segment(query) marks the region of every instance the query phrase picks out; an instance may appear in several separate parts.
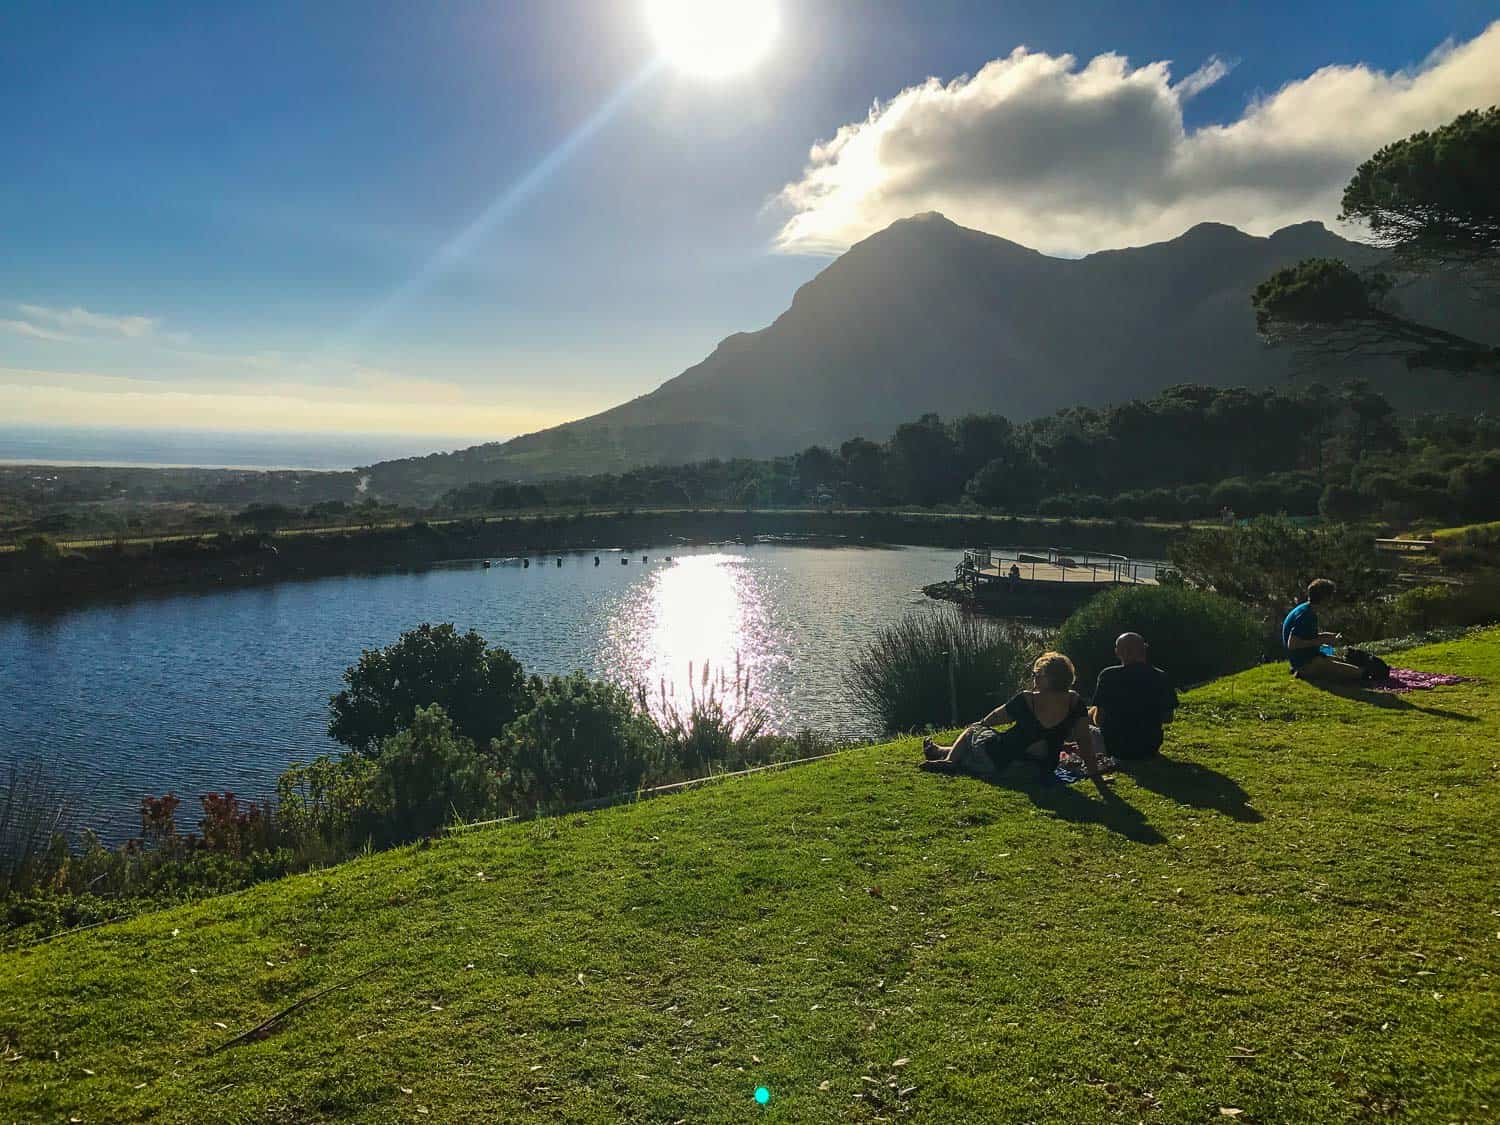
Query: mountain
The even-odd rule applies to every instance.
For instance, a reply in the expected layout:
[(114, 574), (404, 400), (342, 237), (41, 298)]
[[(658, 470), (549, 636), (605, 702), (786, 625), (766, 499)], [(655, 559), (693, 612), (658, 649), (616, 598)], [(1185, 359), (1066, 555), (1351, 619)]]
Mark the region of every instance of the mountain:
[[(705, 359), (650, 393), (599, 414), (507, 442), (373, 466), (370, 486), (378, 493), (430, 496), (467, 481), (525, 480), (714, 458), (774, 456), (859, 435), (882, 440), (900, 423), (928, 413), (998, 412), (1018, 421), (1074, 405), (1099, 406), (1155, 393), (1175, 383), (1261, 386), (1290, 377), (1293, 356), (1261, 343), (1248, 299), (1254, 287), (1274, 270), (1307, 257), (1337, 257), (1359, 268), (1380, 262), (1383, 251), (1339, 237), (1313, 221), (1258, 238), (1221, 224), (1204, 223), (1165, 243), (1057, 259), (929, 213), (903, 220), (853, 246), (795, 294), (789, 309), (763, 330), (729, 336)], [(1493, 383), (1409, 374), (1394, 361), (1366, 361), (1317, 373), (1328, 384), (1361, 374), (1407, 407), (1475, 408), (1479, 394), (1498, 402)], [(1451, 303), (1442, 294), (1418, 290), (1405, 295), (1410, 312), (1442, 312)]]

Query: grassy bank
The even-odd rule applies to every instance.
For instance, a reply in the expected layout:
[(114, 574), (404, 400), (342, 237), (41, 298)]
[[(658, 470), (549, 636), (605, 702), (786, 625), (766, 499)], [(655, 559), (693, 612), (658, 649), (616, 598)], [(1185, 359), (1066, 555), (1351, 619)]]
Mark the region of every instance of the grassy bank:
[[(919, 773), (910, 741), (847, 752), (831, 760), (647, 804), (472, 832), (5, 954), (0, 970), (0, 1117), (9, 1120), (686, 1120), (1160, 1121), (1251, 1121), (1491, 1121), (1500, 1096), (1496, 1027), (1500, 934), (1491, 851), (1498, 827), (1500, 629), (1403, 654), (1395, 663), (1480, 677), (1480, 681), (1409, 697), (1338, 698), (1265, 667), (1189, 692), (1163, 762), (1118, 780), (1109, 801), (1085, 785), (1046, 792)], [(312, 996), (260, 1035), (216, 1051), (235, 1035)], [(758, 1083), (773, 1092), (765, 1111), (751, 1101)]]
[(46, 544), (44, 549), (0, 551), (0, 610), (64, 607), (89, 601), (197, 589), (213, 589), (402, 567), (422, 567), (453, 560), (575, 550), (790, 537), (854, 543), (927, 545), (960, 548), (977, 544), (1055, 545), (1160, 558), (1181, 529), (1177, 526), (1103, 520), (1058, 520), (894, 511), (781, 510), (666, 510), (472, 518), (360, 528), (294, 529), (273, 535), (253, 533), (171, 537), (106, 543)]

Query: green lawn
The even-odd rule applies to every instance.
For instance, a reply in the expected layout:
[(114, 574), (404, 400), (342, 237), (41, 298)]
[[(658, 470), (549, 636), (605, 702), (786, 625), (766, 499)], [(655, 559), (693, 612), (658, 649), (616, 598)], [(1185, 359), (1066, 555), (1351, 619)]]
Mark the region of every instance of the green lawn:
[[(1188, 693), (1163, 764), (1119, 781), (1109, 803), (1087, 784), (1045, 793), (917, 772), (910, 741), (630, 807), (475, 832), (8, 953), (0, 963), (0, 1121), (700, 1121), (1165, 1122), (1494, 1121), (1500, 1118), (1500, 895), (1497, 891), (1500, 630), (1404, 654), (1396, 663), (1479, 676), (1484, 681), (1401, 698), (1340, 699), (1266, 667)], [(375, 971), (292, 1012), (265, 1036), (216, 1053), (212, 1049), (300, 998), (371, 969)], [(773, 1096), (764, 1110), (751, 1097), (759, 1083)]]

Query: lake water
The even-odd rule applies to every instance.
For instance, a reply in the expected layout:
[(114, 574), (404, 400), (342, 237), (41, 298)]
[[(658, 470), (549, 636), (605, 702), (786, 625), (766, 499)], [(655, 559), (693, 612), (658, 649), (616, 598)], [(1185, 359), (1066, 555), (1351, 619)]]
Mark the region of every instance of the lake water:
[(341, 687), (341, 672), (367, 648), (384, 646), (420, 622), (452, 622), (514, 652), (530, 674), (585, 672), (686, 699), (689, 681), (700, 685), (706, 661), (711, 679), (748, 677), (750, 698), (765, 708), (779, 732), (812, 729), (853, 739), (878, 734), (877, 725), (844, 697), (844, 674), (852, 655), (881, 626), (928, 602), (920, 586), (950, 577), (959, 553), (941, 548), (738, 546), (647, 549), (622, 566), (620, 553), (572, 554), (540, 560), (457, 564), (419, 572), (337, 577), (211, 594), (189, 594), (0, 620), (0, 767), (15, 758), (41, 756), (81, 795), (83, 821), (114, 838), (135, 831), (140, 797), (174, 791), (189, 800), (209, 790), (265, 795), (286, 764), (340, 749), (326, 735), (328, 697)]

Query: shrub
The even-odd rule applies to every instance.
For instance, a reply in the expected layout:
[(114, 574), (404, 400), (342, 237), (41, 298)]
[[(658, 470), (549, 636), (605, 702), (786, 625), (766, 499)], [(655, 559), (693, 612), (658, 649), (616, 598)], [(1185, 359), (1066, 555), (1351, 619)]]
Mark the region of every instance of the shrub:
[(4, 790), (0, 794), (0, 894), (27, 889), (42, 877), (54, 840), (65, 838), (71, 821), (72, 797), (62, 781), (41, 759), (27, 759), (10, 764)]
[(473, 741), (456, 733), (452, 721), (439, 704), (417, 709), (410, 727), (386, 738), (381, 745), (372, 779), (373, 807), (383, 814), (382, 835), (390, 840), (405, 840), (427, 835), (456, 820), (495, 815), (501, 802), (497, 760), (490, 751), (477, 749)]
[(331, 697), (329, 733), (336, 740), (359, 753), (374, 756), (381, 741), (411, 725), (416, 709), (439, 703), (459, 734), (486, 747), (527, 704), (528, 690), (521, 664), (505, 649), (489, 648), (474, 630), (460, 635), (452, 624), (422, 625), (386, 648), (364, 652), (358, 662), (343, 673), (348, 688)]
[(1230, 478), (1214, 485), (1208, 492), (1207, 501), (1211, 508), (1216, 511), (1227, 508), (1238, 514), (1243, 514), (1251, 508), (1254, 497), (1251, 485), (1241, 478)]
[(1393, 577), (1376, 556), (1371, 535), (1356, 528), (1338, 524), (1315, 528), (1303, 527), (1281, 517), (1260, 517), (1243, 526), (1223, 529), (1200, 529), (1174, 542), (1169, 552), (1174, 566), (1192, 586), (1213, 590), (1246, 604), (1269, 617), (1278, 618), (1304, 597), (1306, 584), (1316, 577), (1328, 577), (1338, 585), (1340, 601), (1351, 604), (1374, 603), (1389, 589)]
[(30, 561), (37, 562), (57, 560), (61, 555), (61, 551), (57, 544), (50, 536), (43, 534), (36, 534), (25, 538), (21, 545), (21, 553)]
[(1009, 699), (1023, 679), (1027, 646), (1027, 635), (1017, 625), (1009, 627), (944, 606), (911, 612), (895, 624), (881, 629), (851, 663), (847, 687), (854, 700), (877, 717), (886, 732), (925, 730), (981, 716)]
[(1179, 585), (1163, 586), (1137, 585), (1120, 587), (1095, 596), (1067, 618), (1056, 639), (1056, 648), (1073, 658), (1079, 674), (1079, 691), (1090, 694), (1100, 669), (1117, 663), (1113, 653), (1116, 638), (1123, 632), (1139, 632), (1151, 646), (1152, 661), (1167, 671), (1178, 686), (1199, 682), (1253, 666), (1260, 661), (1264, 647), (1264, 635), (1255, 615), (1238, 603), (1215, 593)]
[(1485, 624), (1500, 620), (1500, 571), (1487, 571), (1460, 586), (1428, 585), (1407, 590), (1392, 601), (1387, 632), (1397, 635), (1434, 629)]
[(277, 782), (276, 805), (279, 828), (300, 852), (323, 861), (333, 861), (346, 855), (357, 843), (370, 837), (378, 827), (378, 812), (374, 804), (376, 764), (370, 759), (354, 753), (335, 757), (323, 754), (307, 764), (295, 764), (281, 774)]
[[(701, 776), (715, 768), (735, 769), (767, 760), (773, 749), (764, 733), (770, 717), (750, 696), (748, 675), (737, 669), (732, 681), (721, 675), (716, 681), (705, 662), (700, 683), (693, 685), (691, 667), (688, 679), (689, 698), (686, 707), (667, 695), (663, 684), (653, 714), (661, 742), (664, 760), (661, 764), (671, 776), (690, 777)], [(645, 691), (640, 692), (640, 705), (645, 710)]]
[(200, 796), (203, 813), (200, 826), (202, 847), (238, 858), (255, 852), (271, 850), (273, 828), (269, 807), (253, 801), (244, 806), (233, 792), (226, 791), (221, 794), (211, 793)]
[(652, 721), (624, 688), (576, 674), (566, 677), (552, 677), (538, 688), (531, 709), (510, 724), (498, 746), (505, 766), (504, 783), (508, 793), (521, 807), (552, 807), (637, 790), (649, 769), (659, 760), (659, 735)]

